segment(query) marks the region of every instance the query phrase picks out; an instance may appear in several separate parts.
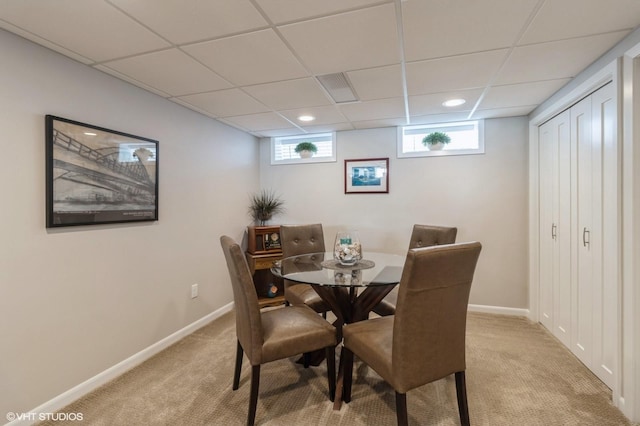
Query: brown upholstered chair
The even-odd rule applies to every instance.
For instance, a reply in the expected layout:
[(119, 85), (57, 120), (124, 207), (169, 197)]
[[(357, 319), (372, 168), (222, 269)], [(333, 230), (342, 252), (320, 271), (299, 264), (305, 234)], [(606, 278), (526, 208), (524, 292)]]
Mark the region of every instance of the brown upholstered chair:
[[(325, 248), (323, 230), (321, 224), (309, 224), (307, 225), (281, 225), (280, 230), (280, 235), (282, 247), (282, 254), (283, 258), (300, 255), (314, 253), (325, 253)], [(294, 283), (284, 279), (284, 295), (287, 302), (292, 305), (307, 305), (317, 312), (325, 314), (330, 308), (309, 284)], [(286, 271), (283, 263), (283, 272), (286, 273)]]
[(402, 275), (395, 315), (371, 319), (343, 326), (344, 348), (344, 401), (350, 402), (354, 354), (368, 365), (393, 387), (396, 393), (396, 406), (398, 425), (406, 425), (408, 421), (406, 401), (406, 392), (454, 373), (460, 418), (463, 425), (469, 425), (465, 378), (465, 340), (467, 309), (470, 289), (476, 265), (481, 249), (481, 243), (473, 242), (415, 249), (409, 251)]
[[(457, 227), (447, 227), (415, 224), (410, 239), (409, 250), (415, 248), (427, 247), (437, 245), (451, 244), (455, 243), (457, 232)], [(380, 316), (393, 315), (395, 312), (395, 307), (397, 300), (398, 288), (396, 287), (372, 310)]]
[(251, 390), (247, 423), (253, 426), (256, 412), (260, 373), (260, 366), (265, 363), (320, 349), (326, 348), (326, 353), (330, 399), (333, 401), (335, 394), (335, 359), (336, 329), (307, 306), (289, 306), (267, 311), (260, 311), (257, 296), (248, 264), (242, 249), (233, 239), (223, 235), (220, 239), (227, 264), (233, 289), (236, 315), (237, 352), (233, 384), (233, 391), (238, 389), (244, 351), (252, 367), (251, 380)]

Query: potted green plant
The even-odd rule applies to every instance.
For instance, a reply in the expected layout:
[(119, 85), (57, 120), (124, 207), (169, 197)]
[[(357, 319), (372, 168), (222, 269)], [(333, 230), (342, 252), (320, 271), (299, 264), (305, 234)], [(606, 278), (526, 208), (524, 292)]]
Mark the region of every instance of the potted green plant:
[(251, 202), (249, 208), (249, 212), (255, 222), (260, 224), (260, 226), (264, 226), (266, 222), (271, 219), (273, 215), (278, 214), (284, 211), (284, 201), (272, 191), (264, 189), (258, 193), (251, 195)]
[(302, 142), (300, 142), (295, 148), (295, 152), (299, 154), (301, 158), (308, 158), (312, 157), (315, 153), (317, 153), (318, 148), (317, 147), (314, 143), (306, 141)]
[(440, 132), (432, 132), (423, 138), (422, 143), (430, 150), (442, 150), (445, 144), (450, 143), (451, 139), (446, 133)]

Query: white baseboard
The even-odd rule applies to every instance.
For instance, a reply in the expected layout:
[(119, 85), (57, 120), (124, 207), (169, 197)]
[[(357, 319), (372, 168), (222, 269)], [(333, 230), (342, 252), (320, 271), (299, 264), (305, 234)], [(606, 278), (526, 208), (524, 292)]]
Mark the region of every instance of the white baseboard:
[(513, 308), (494, 306), (482, 305), (478, 305), (468, 304), (468, 311), (475, 312), (487, 313), (505, 315), (520, 316), (529, 317), (529, 309)]
[(16, 414), (23, 418), (17, 418), (4, 426), (21, 426), (32, 425), (40, 421), (39, 413), (54, 413), (78, 399), (145, 361), (205, 325), (233, 309), (233, 301), (215, 311), (192, 323), (148, 347), (104, 371), (26, 413)]

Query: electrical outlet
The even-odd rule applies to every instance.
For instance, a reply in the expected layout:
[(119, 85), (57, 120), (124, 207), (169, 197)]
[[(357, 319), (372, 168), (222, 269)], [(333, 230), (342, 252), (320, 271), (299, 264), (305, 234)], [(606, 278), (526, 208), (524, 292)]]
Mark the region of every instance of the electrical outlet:
[(191, 298), (196, 298), (198, 295), (198, 284), (196, 283), (191, 285)]

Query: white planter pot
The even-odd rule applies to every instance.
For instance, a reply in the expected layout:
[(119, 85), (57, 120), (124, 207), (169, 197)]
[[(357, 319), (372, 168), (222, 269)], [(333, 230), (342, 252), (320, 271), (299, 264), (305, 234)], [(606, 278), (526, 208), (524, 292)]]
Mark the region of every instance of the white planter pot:
[(303, 150), (299, 152), (299, 156), (302, 158), (310, 158), (314, 155), (313, 151)]
[(443, 143), (439, 142), (440, 143), (432, 144), (427, 144), (428, 149), (431, 151), (439, 151), (443, 149), (444, 145)]

